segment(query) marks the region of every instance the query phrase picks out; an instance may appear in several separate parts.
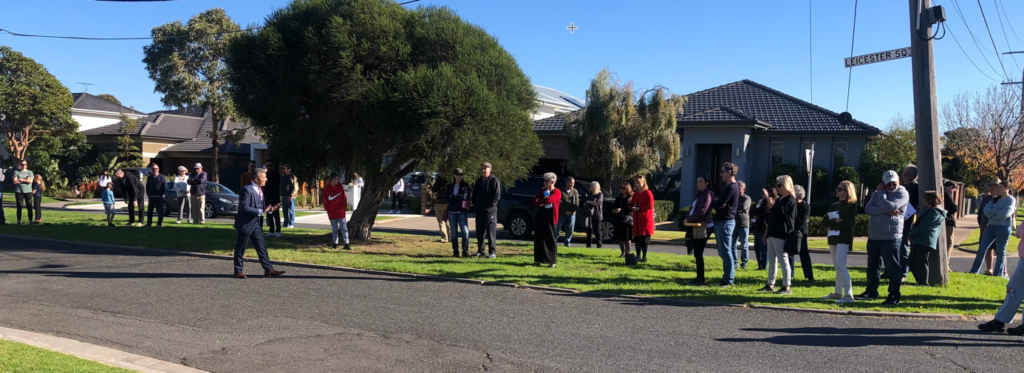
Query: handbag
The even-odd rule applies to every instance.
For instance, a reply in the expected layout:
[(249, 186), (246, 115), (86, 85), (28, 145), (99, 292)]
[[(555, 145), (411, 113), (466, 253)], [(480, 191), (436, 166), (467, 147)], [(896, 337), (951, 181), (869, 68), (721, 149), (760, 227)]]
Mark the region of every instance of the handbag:
[(636, 256), (632, 253), (630, 253), (625, 256), (625, 264), (628, 265), (636, 265), (638, 264), (638, 260)]
[(623, 223), (627, 225), (633, 225), (633, 218), (631, 215), (627, 215), (623, 217)]
[(687, 222), (683, 225), (690, 228), (689, 238), (699, 240), (708, 238), (707, 233), (707, 228), (701, 223), (691, 223)]

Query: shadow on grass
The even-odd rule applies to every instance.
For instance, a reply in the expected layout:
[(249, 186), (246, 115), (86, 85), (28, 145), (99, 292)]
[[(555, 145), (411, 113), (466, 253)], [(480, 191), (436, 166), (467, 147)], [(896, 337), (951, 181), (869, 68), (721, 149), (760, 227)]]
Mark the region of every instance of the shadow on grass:
[(847, 328), (785, 328), (781, 329), (740, 329), (749, 332), (784, 334), (765, 338), (725, 338), (716, 340), (724, 342), (749, 343), (766, 343), (790, 346), (843, 347), (892, 346), (941, 347), (1008, 347), (1021, 345), (1020, 339), (976, 338), (965, 338), (964, 335), (985, 335), (978, 331), (950, 330)]

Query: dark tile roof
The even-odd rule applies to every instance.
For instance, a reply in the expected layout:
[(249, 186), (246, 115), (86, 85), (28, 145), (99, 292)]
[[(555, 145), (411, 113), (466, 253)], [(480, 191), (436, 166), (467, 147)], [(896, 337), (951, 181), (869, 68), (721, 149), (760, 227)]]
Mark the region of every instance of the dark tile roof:
[[(212, 152), (212, 142), (207, 133), (214, 127), (211, 116), (204, 114), (196, 117), (194, 109), (179, 110), (157, 111), (147, 117), (140, 120), (138, 131), (134, 134), (143, 137), (169, 139), (182, 141), (163, 150), (173, 152)], [(221, 140), (220, 152), (249, 154), (249, 144), (262, 143), (262, 139), (251, 129), (247, 131), (240, 147), (236, 147)], [(96, 136), (107, 135), (120, 136), (119, 128), (122, 124), (118, 123), (89, 130), (82, 132), (87, 136)], [(244, 128), (244, 124), (228, 120), (219, 129), (223, 131)], [(178, 115), (183, 113), (192, 115)]]
[[(212, 140), (208, 137), (194, 139), (176, 144), (162, 150), (162, 152), (189, 152), (212, 153)], [(248, 155), (250, 152), (250, 144), (254, 142), (243, 142), (239, 148), (224, 140), (220, 140), (219, 152), (223, 154), (243, 154)], [(248, 133), (246, 138), (249, 138)], [(255, 141), (256, 144), (260, 141)]]
[(191, 107), (186, 107), (175, 109), (156, 111), (150, 114), (157, 114), (161, 113), (168, 114), (180, 115), (185, 116), (198, 117), (200, 118), (204, 116), (205, 110), (201, 107), (193, 106), (189, 106)]
[[(686, 95), (687, 100), (682, 113), (678, 114), (677, 121), (682, 124), (718, 122), (758, 122), (771, 126), (765, 131), (862, 133), (868, 135), (876, 135), (881, 132), (877, 128), (856, 120), (845, 126), (838, 121), (838, 113), (825, 109), (755, 82), (747, 80), (732, 83)], [(565, 115), (563, 114), (534, 121), (534, 130), (540, 132), (561, 131), (564, 124)]]
[(73, 93), (74, 103), (72, 107), (73, 108), (88, 110), (103, 111), (117, 113), (124, 112), (128, 114), (139, 114), (144, 115), (147, 113), (140, 112), (125, 106), (115, 104), (90, 94), (84, 92), (82, 93)]

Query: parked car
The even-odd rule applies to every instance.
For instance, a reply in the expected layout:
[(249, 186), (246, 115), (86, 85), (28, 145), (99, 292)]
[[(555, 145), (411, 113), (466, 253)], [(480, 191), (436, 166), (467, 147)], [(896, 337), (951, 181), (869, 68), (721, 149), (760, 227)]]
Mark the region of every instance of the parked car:
[[(542, 177), (533, 177), (520, 181), (512, 188), (503, 191), (498, 207), (497, 218), (514, 238), (531, 238), (534, 225), (533, 219), (537, 208), (531, 202), (544, 183)], [(605, 198), (603, 207), (604, 217), (600, 229), (602, 239), (607, 242), (612, 240), (614, 230), (612, 209), (614, 204), (614, 198), (608, 198), (613, 195), (605, 190)], [(578, 211), (583, 211), (583, 206), (587, 197), (591, 196), (590, 187), (591, 183), (587, 181), (576, 180), (574, 187), (579, 192), (581, 205)], [(558, 178), (556, 182), (556, 188), (564, 190), (566, 181), (562, 178)], [(583, 233), (586, 229), (578, 219), (574, 231)]]
[[(145, 185), (146, 179), (149, 175), (153, 175), (151, 169), (145, 168), (135, 168), (131, 169), (122, 169), (126, 173), (130, 173), (138, 177), (141, 182)], [(122, 191), (121, 183), (119, 179), (115, 178), (113, 174), (111, 174), (112, 180), (112, 191), (114, 194), (115, 198), (119, 199), (124, 198)]]
[[(206, 182), (205, 215), (206, 218), (214, 218), (220, 215), (236, 215), (238, 210), (239, 197), (235, 192), (218, 183), (212, 182)], [(168, 182), (165, 198), (168, 206), (165, 210), (165, 215), (169, 216), (173, 213), (177, 213), (180, 206), (176, 191), (173, 188), (173, 182)]]
[(431, 174), (426, 172), (415, 172), (411, 174), (406, 181), (404, 195), (405, 202), (411, 206), (411, 202), (419, 200), (422, 195), (422, 190), (425, 185), (433, 180), (436, 180), (438, 174), (436, 173)]

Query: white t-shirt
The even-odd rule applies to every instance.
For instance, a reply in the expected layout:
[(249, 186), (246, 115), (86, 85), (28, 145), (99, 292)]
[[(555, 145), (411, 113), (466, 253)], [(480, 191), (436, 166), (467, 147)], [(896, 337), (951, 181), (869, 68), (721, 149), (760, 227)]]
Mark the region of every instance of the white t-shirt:
[(404, 181), (403, 179), (399, 179), (397, 183), (393, 186), (392, 191), (396, 193), (405, 191), (404, 190)]
[(112, 178), (109, 176), (104, 175), (99, 177), (98, 181), (98, 185), (100, 188), (104, 188), (109, 184), (112, 182)]

